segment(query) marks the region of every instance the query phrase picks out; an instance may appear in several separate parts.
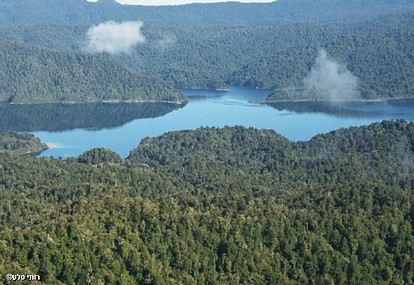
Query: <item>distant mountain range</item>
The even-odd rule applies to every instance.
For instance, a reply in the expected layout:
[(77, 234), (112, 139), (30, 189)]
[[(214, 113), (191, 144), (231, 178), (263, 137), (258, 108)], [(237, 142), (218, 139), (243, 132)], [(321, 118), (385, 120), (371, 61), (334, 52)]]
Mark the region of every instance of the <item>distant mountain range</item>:
[(405, 12), (414, 10), (414, 2), (409, 0), (353, 0), (349, 1), (339, 0), (281, 0), (271, 3), (258, 3), (250, 4), (233, 2), (209, 4), (194, 4), (174, 6), (140, 6), (122, 5), (112, 0), (101, 0), (95, 3), (88, 2), (84, 0), (55, 0), (51, 1), (39, 0), (1, 0), (0, 5), (0, 25), (30, 25), (47, 23), (65, 25), (88, 25), (110, 20), (120, 21), (131, 20), (141, 20), (148, 24), (167, 26), (180, 25), (189, 25), (193, 26), (206, 25), (271, 25), (304, 22), (330, 23), (363, 21), (384, 15)]

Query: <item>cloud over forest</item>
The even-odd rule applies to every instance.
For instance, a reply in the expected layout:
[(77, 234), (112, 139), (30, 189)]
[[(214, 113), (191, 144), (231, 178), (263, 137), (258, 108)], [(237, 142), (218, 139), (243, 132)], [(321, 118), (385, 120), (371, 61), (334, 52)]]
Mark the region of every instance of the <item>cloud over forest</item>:
[(112, 21), (107, 21), (109, 22), (102, 23), (89, 29), (86, 36), (86, 42), (85, 51), (92, 53), (98, 53), (105, 52), (111, 54), (126, 53), (130, 53), (135, 46), (145, 42), (145, 36), (140, 32), (144, 22), (139, 21), (128, 21), (119, 23)]

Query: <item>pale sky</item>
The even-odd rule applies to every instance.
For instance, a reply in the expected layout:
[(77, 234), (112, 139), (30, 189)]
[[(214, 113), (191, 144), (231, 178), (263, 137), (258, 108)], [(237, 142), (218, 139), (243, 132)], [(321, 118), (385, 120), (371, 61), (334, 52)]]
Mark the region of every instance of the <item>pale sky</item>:
[[(117, 2), (121, 4), (134, 5), (145, 5), (149, 6), (170, 5), (177, 5), (195, 3), (208, 3), (225, 2), (227, 1), (217, 0), (114, 0)], [(267, 3), (275, 1), (276, 0), (240, 0), (234, 2), (253, 3)], [(100, 0), (98, 0), (86, 0), (90, 2), (96, 2)]]

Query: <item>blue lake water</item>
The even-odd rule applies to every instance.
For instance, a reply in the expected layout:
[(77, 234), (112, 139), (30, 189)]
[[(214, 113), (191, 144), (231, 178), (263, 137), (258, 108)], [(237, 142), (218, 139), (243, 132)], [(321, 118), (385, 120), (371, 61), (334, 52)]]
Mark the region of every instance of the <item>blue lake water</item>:
[[(193, 129), (201, 127), (218, 127), (239, 125), (264, 129), (272, 129), (293, 141), (308, 140), (317, 134), (324, 133), (344, 127), (364, 125), (388, 119), (404, 119), (408, 121), (414, 121), (414, 100), (349, 103), (341, 105), (328, 105), (313, 103), (296, 103), (276, 104), (272, 106), (248, 102), (264, 100), (270, 92), (269, 90), (260, 90), (238, 87), (232, 87), (230, 91), (182, 90), (191, 100), (185, 106), (166, 111), (166, 114), (156, 114), (152, 117), (147, 115), (141, 118), (122, 121), (122, 117), (126, 111), (120, 111), (115, 115), (121, 119), (119, 125), (97, 126), (84, 124), (79, 127), (50, 130), (32, 130), (30, 131), (44, 142), (55, 144), (58, 148), (50, 149), (42, 153), (41, 156), (69, 157), (79, 155), (87, 150), (97, 147), (109, 148), (124, 157), (128, 156), (129, 152), (138, 145), (142, 138), (157, 136), (169, 131)], [(103, 119), (108, 110), (100, 111), (95, 112), (106, 112), (102, 114), (94, 114)], [(62, 122), (63, 126), (71, 122)], [(66, 120), (75, 120), (66, 117)]]

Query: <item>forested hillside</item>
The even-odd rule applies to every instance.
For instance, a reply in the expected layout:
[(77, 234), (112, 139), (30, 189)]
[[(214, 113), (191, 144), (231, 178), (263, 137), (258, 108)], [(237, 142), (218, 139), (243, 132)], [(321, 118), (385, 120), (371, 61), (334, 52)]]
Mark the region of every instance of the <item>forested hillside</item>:
[[(414, 14), (406, 14), (401, 16), (390, 16), (367, 22), (363, 25), (345, 26), (328, 26), (324, 32), (330, 33), (342, 30), (341, 34), (314, 38), (302, 37), (303, 41), (296, 44), (294, 49), (287, 47), (270, 56), (265, 57), (242, 68), (230, 77), (230, 84), (243, 85), (255, 87), (273, 87), (277, 89), (270, 100), (298, 99), (309, 98), (307, 92), (297, 92), (297, 88), (303, 88), (305, 78), (313, 65), (320, 49), (326, 50), (329, 57), (339, 65), (344, 65), (358, 80), (359, 90), (363, 99), (385, 98), (397, 98), (412, 97), (414, 93), (414, 63), (413, 58), (414, 50), (411, 44), (414, 40)], [(284, 94), (278, 89), (293, 88), (293, 90)], [(318, 30), (313, 34), (318, 36)]]
[[(142, 32), (146, 39), (145, 43), (136, 46), (130, 54), (118, 54), (112, 58), (129, 66), (131, 69), (147, 76), (157, 77), (178, 88), (198, 88), (221, 89), (231, 85), (237, 85), (261, 88), (273, 88), (278, 90), (287, 88), (302, 88), (304, 80), (309, 73), (321, 49), (325, 50), (332, 61), (347, 68), (358, 80), (358, 90), (362, 99), (413, 97), (414, 91), (414, 69), (413, 56), (414, 13), (386, 16), (362, 23), (321, 25), (317, 23), (307, 23), (259, 27), (251, 26), (163, 27), (144, 24)], [(3, 28), (0, 32), (2, 38), (39, 46), (59, 51), (83, 54), (88, 26), (69, 27), (52, 25), (40, 25)], [(271, 100), (298, 99), (309, 97), (307, 93), (282, 94), (278, 91)]]
[(0, 101), (5, 101), (11, 103), (39, 103), (62, 102), (91, 102), (114, 101), (162, 101), (177, 102), (186, 101), (184, 96), (159, 80), (145, 77), (130, 69), (124, 65), (112, 59), (80, 54), (57, 52), (26, 45), (3, 41), (0, 41), (0, 63), (2, 67), (0, 74)]
[(0, 275), (5, 280), (5, 274), (39, 274), (42, 280), (34, 284), (181, 284), (410, 284), (414, 277), (414, 206), (414, 124), (394, 120), (356, 128), (343, 129), (315, 137), (307, 142), (293, 143), (272, 131), (248, 129), (242, 127), (210, 128), (169, 133), (156, 138), (147, 138), (133, 151), (128, 159), (123, 159), (109, 150), (97, 149), (86, 152), (77, 159), (32, 158), (0, 153), (0, 250), (1, 254)]

